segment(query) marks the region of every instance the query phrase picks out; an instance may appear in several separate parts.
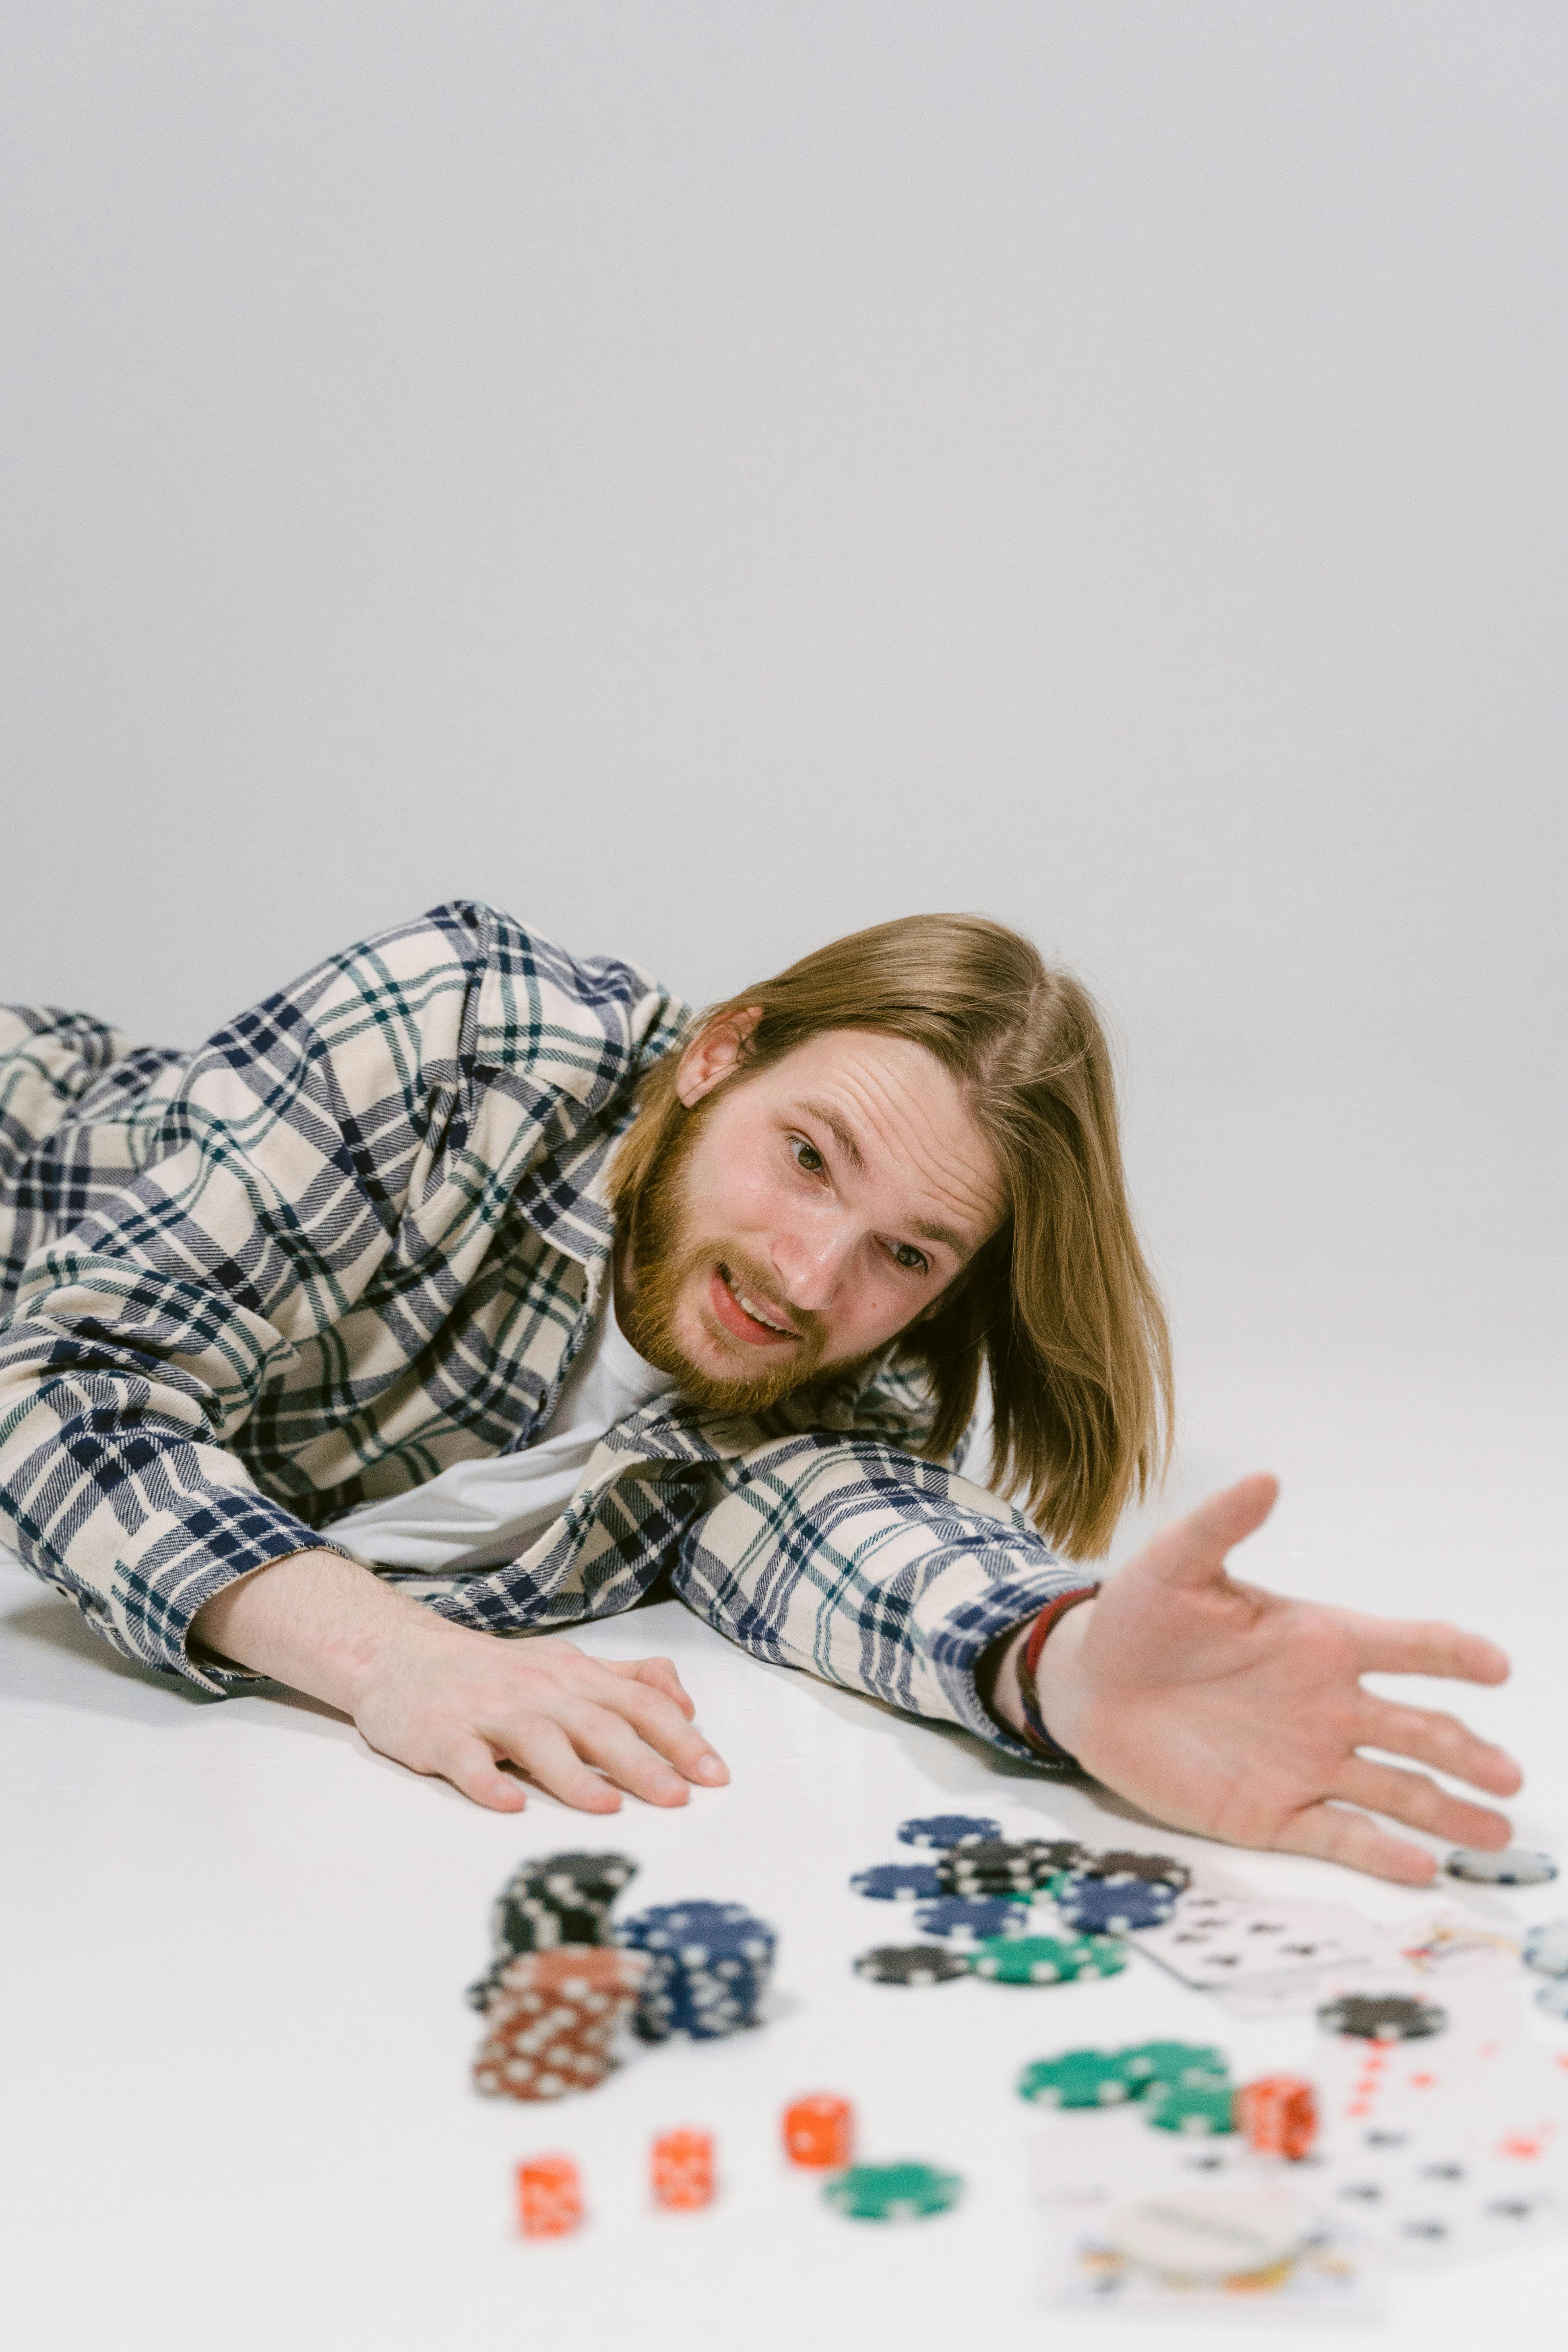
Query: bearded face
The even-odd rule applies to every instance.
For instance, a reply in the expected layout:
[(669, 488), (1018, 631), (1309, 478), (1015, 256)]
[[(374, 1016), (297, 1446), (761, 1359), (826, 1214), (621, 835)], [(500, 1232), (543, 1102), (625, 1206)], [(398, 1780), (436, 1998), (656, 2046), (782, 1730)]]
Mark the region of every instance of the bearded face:
[(994, 1160), (951, 1074), (926, 1050), (900, 1038), (848, 1031), (825, 1034), (755, 1073), (737, 1070), (737, 1041), (706, 1032), (681, 1062), (679, 1115), (640, 1187), (617, 1263), (617, 1312), (630, 1342), (704, 1410), (735, 1416), (761, 1412), (807, 1382), (860, 1366), (937, 1303), (999, 1221), (1001, 1188)]

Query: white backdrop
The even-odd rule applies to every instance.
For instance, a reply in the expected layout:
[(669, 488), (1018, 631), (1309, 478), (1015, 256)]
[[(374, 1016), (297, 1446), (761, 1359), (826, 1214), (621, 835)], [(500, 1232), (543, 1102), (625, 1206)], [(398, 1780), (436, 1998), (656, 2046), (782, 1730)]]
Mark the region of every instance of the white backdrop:
[(1528, 1082), (1539, 1076), (1560, 982), (1568, 115), (1568, 22), (1548, 0), (143, 0), (0, 6), (0, 190), (7, 891), (0, 992), (84, 1003), (161, 1040), (187, 1041), (334, 943), (454, 891), (494, 898), (586, 949), (630, 953), (697, 997), (720, 992), (839, 930), (916, 907), (976, 906), (1022, 923), (1101, 989), (1149, 1085)]

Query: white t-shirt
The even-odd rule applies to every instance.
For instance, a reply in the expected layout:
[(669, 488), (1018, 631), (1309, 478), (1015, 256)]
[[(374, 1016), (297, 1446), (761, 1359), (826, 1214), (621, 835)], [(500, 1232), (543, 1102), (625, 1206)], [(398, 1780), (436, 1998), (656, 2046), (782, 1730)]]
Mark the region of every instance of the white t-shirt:
[(604, 1298), (592, 1330), (573, 1365), (542, 1438), (520, 1452), (458, 1463), (407, 1493), (356, 1507), (331, 1523), (331, 1534), (364, 1560), (391, 1567), (430, 1572), (491, 1568), (514, 1560), (559, 1517), (582, 1482), (592, 1451), (609, 1428), (676, 1385), (639, 1355), (624, 1337), (615, 1316), (612, 1284), (606, 1280)]

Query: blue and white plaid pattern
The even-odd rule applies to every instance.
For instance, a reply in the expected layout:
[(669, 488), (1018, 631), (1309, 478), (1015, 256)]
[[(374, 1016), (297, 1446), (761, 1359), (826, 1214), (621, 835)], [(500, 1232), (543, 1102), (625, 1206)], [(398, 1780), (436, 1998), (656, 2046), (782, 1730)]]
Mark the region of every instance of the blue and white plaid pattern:
[[(606, 1163), (642, 1075), (679, 1036), (686, 1009), (644, 973), (613, 960), (577, 961), (489, 907), (456, 901), (332, 956), (188, 1055), (141, 1049), (85, 1015), (26, 1007), (0, 1014), (0, 1513), (21, 1556), (126, 1656), (219, 1689), (253, 1679), (186, 1647), (191, 1620), (234, 1578), (312, 1545), (339, 1549), (322, 1526), (357, 1503), (405, 1491), (459, 1460), (525, 1447), (547, 1420), (609, 1276)], [(858, 1389), (815, 1390), (759, 1418), (725, 1422), (661, 1398), (608, 1432), (564, 1516), (518, 1560), (497, 1570), (390, 1579), (454, 1622), (500, 1633), (562, 1626), (629, 1608), (667, 1565), (680, 1598), (750, 1652), (972, 1730), (1025, 1758), (977, 1698), (973, 1670), (992, 1642), (1076, 1582), (1017, 1512), (917, 1453), (925, 1425), (920, 1383), (890, 1360)]]

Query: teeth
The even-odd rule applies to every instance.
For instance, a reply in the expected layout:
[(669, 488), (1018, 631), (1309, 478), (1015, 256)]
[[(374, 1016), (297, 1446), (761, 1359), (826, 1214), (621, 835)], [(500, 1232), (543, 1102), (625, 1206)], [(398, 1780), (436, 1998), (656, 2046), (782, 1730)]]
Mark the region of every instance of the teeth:
[(755, 1320), (783, 1336), (795, 1336), (787, 1328), (772, 1320), (747, 1295), (741, 1291), (731, 1279), (726, 1275), (727, 1285), (734, 1297), (744, 1311)]

